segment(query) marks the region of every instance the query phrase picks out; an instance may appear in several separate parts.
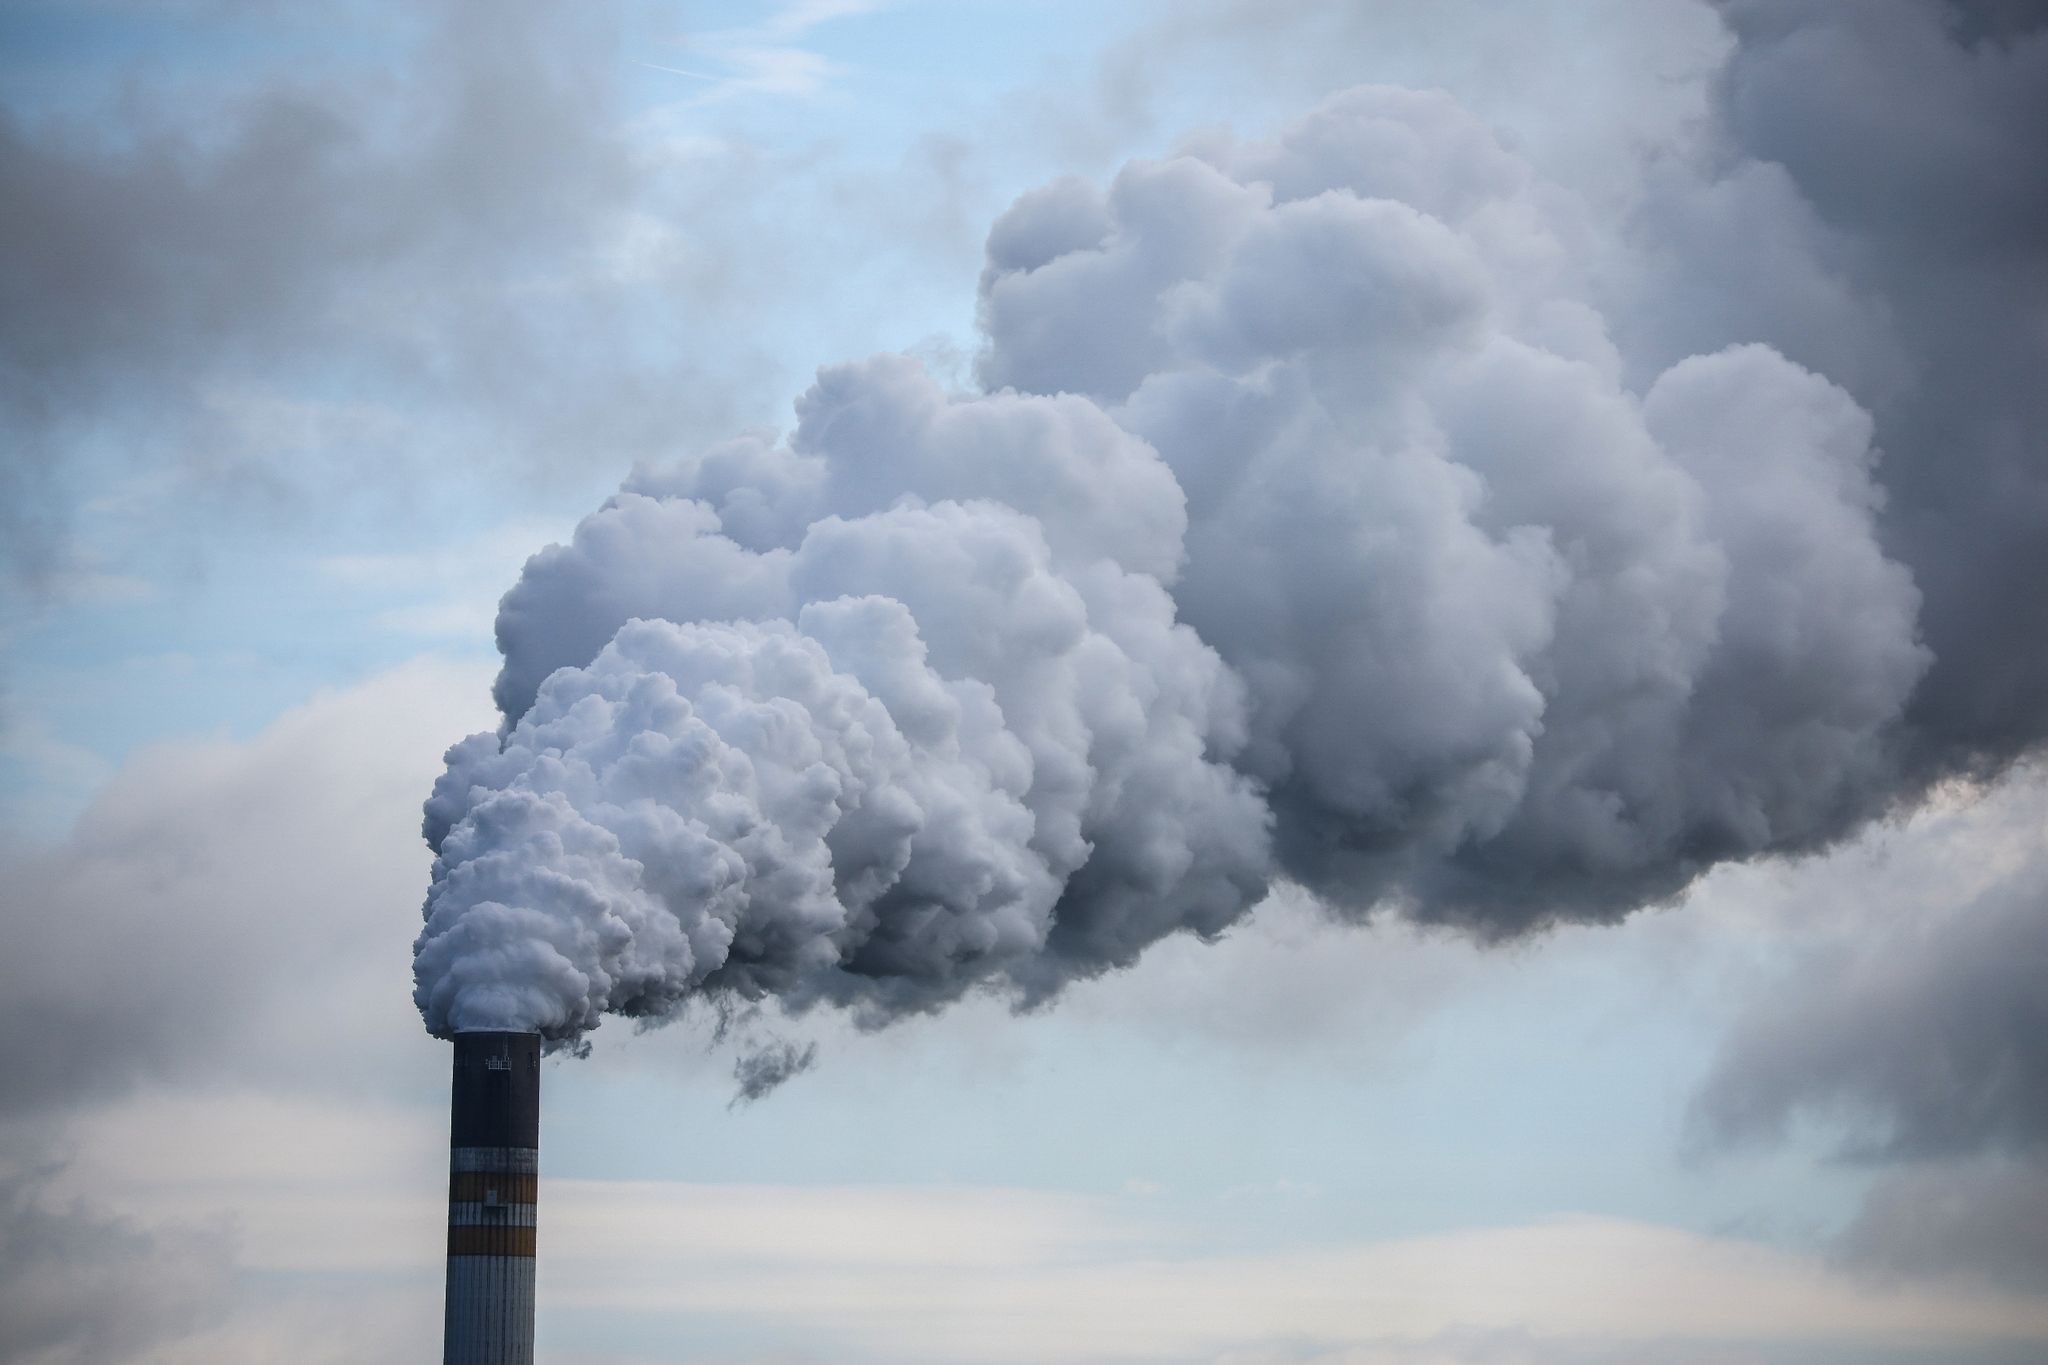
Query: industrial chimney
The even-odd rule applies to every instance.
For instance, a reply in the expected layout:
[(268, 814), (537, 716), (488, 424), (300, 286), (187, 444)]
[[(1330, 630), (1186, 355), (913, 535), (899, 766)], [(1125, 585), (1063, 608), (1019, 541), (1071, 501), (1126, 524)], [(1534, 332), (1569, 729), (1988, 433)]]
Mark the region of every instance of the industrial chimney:
[(454, 1035), (444, 1365), (532, 1365), (534, 1354), (534, 1297), (540, 1036), (532, 1032), (462, 1031)]

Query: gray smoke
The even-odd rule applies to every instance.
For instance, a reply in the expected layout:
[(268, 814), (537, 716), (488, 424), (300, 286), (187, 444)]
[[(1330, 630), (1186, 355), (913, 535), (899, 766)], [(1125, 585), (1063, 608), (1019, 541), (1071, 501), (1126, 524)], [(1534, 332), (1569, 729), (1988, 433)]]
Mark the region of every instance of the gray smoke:
[(1659, 183), (1648, 213), (1675, 276), (1709, 283), (1716, 306), (1656, 309), (1654, 350), (1664, 352), (1759, 338), (1845, 384), (1876, 417), (1885, 454), (1880, 529), (1886, 549), (1913, 569), (1932, 666), (1911, 700), (1905, 730), (1916, 783), (1937, 772), (1995, 773), (2048, 737), (2048, 535), (2048, 463), (2041, 454), (2048, 423), (2048, 328), (2048, 138), (2048, 15), (2037, 5), (1878, 0), (1865, 4), (1724, 0), (1719, 9), (1739, 42), (1719, 79), (1719, 158)]
[(733, 1071), (736, 1088), (730, 1107), (759, 1099), (790, 1079), (810, 1069), (817, 1060), (817, 1045), (780, 1041), (751, 1047), (737, 1057)]
[[(1965, 598), (1971, 584), (2011, 588), (2039, 550), (2040, 507), (1981, 488), (1926, 496), (1938, 457), (1981, 473), (2028, 441), (1999, 373), (1975, 376), (1983, 408), (1947, 448), (1917, 445), (1943, 393), (1883, 387), (1953, 332), (1961, 304), (1928, 302), (1928, 334), (1903, 326), (1883, 253), (2025, 251), (2009, 224), (1966, 235), (1904, 221), (1844, 277), (1831, 212), (1776, 161), (1730, 149), (1775, 88), (1756, 71), (1787, 29), (1738, 7), (1718, 162), (1654, 167), (1629, 226), (1600, 224), (1445, 95), (1368, 88), (1337, 95), (1266, 142), (1209, 134), (1097, 184), (1067, 178), (1018, 199), (989, 234), (977, 389), (951, 393), (906, 357), (822, 370), (786, 440), (753, 434), (634, 476), (572, 538), (535, 556), (500, 608), (502, 729), (456, 746), (426, 811), (436, 858), (415, 992), (429, 1028), (526, 1027), (577, 1040), (609, 1012), (659, 1020), (696, 995), (843, 1007), (870, 1027), (988, 988), (1029, 1006), (1178, 932), (1220, 935), (1282, 878), (1360, 916), (1381, 905), (1501, 937), (1562, 919), (1607, 920), (1675, 894), (1715, 862), (1822, 848), (1948, 770), (2004, 762), (2040, 735), (2041, 691), (1975, 682), (1944, 659), (1987, 651)], [(1693, 251), (1726, 222), (1728, 187), (1759, 190), (1802, 300), (1888, 319), (1865, 353), (1825, 356), (1733, 281), (1727, 308), (1691, 309)], [(2025, 190), (1985, 209), (2026, 214)]]

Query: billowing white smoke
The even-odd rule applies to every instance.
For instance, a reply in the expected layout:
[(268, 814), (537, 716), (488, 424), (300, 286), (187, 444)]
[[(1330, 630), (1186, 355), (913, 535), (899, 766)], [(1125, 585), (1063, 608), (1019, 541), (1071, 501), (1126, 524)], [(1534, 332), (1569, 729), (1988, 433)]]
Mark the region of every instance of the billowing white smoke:
[(662, 1015), (698, 989), (852, 1004), (869, 1020), (940, 1004), (985, 978), (1003, 979), (1028, 998), (1053, 994), (1068, 977), (1130, 960), (1146, 943), (1182, 927), (1217, 933), (1263, 892), (1268, 869), (1267, 810), (1254, 783), (1227, 762), (1243, 746), (1245, 697), (1233, 673), (1183, 624), (1157, 579), (1127, 570), (1101, 550), (1055, 552), (1035, 518), (993, 501), (943, 502), (810, 523), (793, 549), (741, 547), (698, 501), (626, 492), (583, 524), (571, 546), (539, 556), (505, 605), (505, 631), (545, 650), (562, 646), (524, 625), (587, 627), (609, 637), (586, 666), (555, 667), (531, 694), (509, 659), (501, 690), (521, 697), (511, 729), (458, 744), (427, 808), (427, 835), (440, 854), (418, 959), (419, 1001), (434, 1029), (515, 1025), (573, 1038), (607, 1012)]
[(500, 608), (502, 730), (458, 744), (426, 810), (435, 863), (415, 992), (430, 1029), (529, 1027), (573, 1041), (609, 1012), (661, 1017), (694, 995), (844, 1006), (874, 1025), (986, 984), (1033, 1003), (1178, 931), (1220, 934), (1283, 876), (1357, 909), (1388, 903), (1499, 935), (1559, 917), (1610, 917), (1677, 890), (1712, 861), (1817, 845), (1888, 800), (1897, 717), (1925, 666), (1912, 577), (1879, 549), (1870, 419), (1841, 389), (1758, 345), (1683, 360), (1637, 394), (1575, 260), (1576, 211), (1445, 97), (1365, 89), (1334, 99), (1270, 143), (1199, 142), (1171, 160), (1130, 164), (1106, 189), (1066, 180), (1025, 196), (993, 228), (983, 289), (983, 393), (948, 394), (912, 360), (884, 357), (822, 371), (787, 442), (751, 435), (633, 478), (564, 545), (537, 554)]

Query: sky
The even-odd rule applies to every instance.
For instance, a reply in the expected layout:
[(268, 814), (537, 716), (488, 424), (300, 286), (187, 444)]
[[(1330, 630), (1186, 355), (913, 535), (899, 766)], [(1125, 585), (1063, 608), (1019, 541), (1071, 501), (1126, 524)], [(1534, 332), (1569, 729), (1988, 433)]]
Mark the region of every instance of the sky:
[[(550, 1362), (1202, 1362), (1206, 1365), (2015, 1364), (2048, 1356), (2048, 451), (2047, 27), (1997, 0), (1468, 2), (893, 0), (617, 4), (4, 0), (0, 42), (0, 1026), (0, 1360), (48, 1364), (438, 1359), (449, 1028), (480, 1021), (546, 1030), (537, 1341)], [(569, 884), (624, 932), (606, 940), (533, 888)], [(533, 979), (534, 944), (574, 970)]]

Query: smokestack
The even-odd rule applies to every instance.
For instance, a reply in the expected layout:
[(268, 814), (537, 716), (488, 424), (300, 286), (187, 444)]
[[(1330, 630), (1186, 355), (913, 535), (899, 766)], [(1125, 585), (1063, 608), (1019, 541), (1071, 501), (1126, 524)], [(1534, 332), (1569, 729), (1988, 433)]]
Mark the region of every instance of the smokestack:
[(540, 1041), (537, 1033), (476, 1030), (454, 1034), (444, 1365), (532, 1365), (534, 1354), (534, 1292)]

